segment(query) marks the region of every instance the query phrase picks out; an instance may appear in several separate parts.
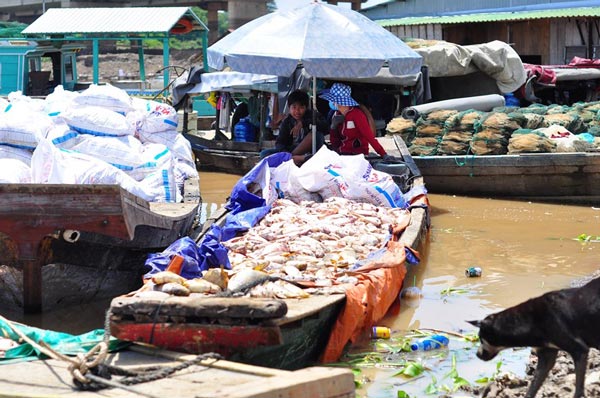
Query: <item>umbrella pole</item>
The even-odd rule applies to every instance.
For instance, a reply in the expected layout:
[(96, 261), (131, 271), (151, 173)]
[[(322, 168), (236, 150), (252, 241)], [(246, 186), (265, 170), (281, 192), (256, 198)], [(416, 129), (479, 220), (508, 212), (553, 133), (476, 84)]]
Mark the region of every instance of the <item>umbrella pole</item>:
[(316, 96), (316, 77), (313, 76), (313, 82), (312, 86), (313, 90), (312, 103), (313, 107), (312, 118), (312, 154), (316, 154), (316, 133), (317, 135), (316, 128), (317, 130), (316, 121), (316, 105), (317, 101)]

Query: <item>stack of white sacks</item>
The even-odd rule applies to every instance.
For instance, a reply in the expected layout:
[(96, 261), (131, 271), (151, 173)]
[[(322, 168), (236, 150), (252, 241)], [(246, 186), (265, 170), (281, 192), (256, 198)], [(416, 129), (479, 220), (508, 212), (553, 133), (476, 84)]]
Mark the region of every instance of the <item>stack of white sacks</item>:
[(45, 100), (29, 98), (18, 92), (11, 93), (6, 100), (0, 99), (0, 183), (105, 184), (118, 184), (128, 191), (152, 202), (180, 202), (184, 179), (198, 176), (193, 159), (190, 143), (177, 131), (177, 111), (170, 105), (154, 101), (131, 97), (123, 90), (110, 85), (92, 85), (81, 93), (65, 91), (60, 85)]

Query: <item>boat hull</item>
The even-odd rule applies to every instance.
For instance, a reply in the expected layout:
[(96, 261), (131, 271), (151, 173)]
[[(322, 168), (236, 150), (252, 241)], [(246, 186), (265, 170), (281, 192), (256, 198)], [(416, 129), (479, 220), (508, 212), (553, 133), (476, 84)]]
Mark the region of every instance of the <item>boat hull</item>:
[(50, 310), (60, 306), (75, 304), (122, 294), (141, 284), (145, 257), (149, 252), (162, 250), (179, 237), (188, 235), (196, 219), (200, 199), (198, 179), (185, 183), (186, 201), (182, 203), (149, 203), (115, 185), (23, 184), (0, 184), (0, 193), (3, 203), (0, 212), (0, 286), (2, 291), (0, 305), (4, 309), (32, 313)]
[[(111, 320), (110, 327), (111, 335), (123, 340), (141, 342), (176, 351), (197, 354), (211, 352), (216, 352), (231, 360), (251, 364), (290, 370), (299, 369), (317, 363), (327, 343), (328, 334), (323, 332), (331, 329), (343, 305), (345, 299), (342, 294), (331, 297), (302, 300), (294, 299), (277, 301), (290, 307), (290, 314), (260, 321), (223, 316), (213, 317), (207, 314), (203, 322), (150, 322), (129, 320), (135, 312), (134, 318), (143, 318), (143, 314), (154, 310), (153, 304), (132, 298), (115, 298), (111, 305)], [(314, 307), (313, 314), (296, 319), (294, 306)], [(175, 305), (186, 306), (180, 302), (185, 298), (175, 298), (170, 301), (163, 302), (163, 306)], [(227, 307), (231, 308), (239, 305), (240, 300), (234, 298)], [(196, 308), (189, 311), (195, 314), (202, 311)], [(258, 309), (254, 308), (246, 313), (251, 312), (256, 315)], [(226, 318), (225, 324), (220, 324)]]
[(413, 158), (427, 182), (427, 188), (430, 193), (451, 194), (471, 196), (533, 200), (549, 202), (592, 204), (597, 203), (600, 198), (600, 153), (594, 152), (581, 153), (551, 153), (508, 155), (470, 156), (425, 156)]
[(260, 159), (259, 155), (261, 148), (270, 148), (274, 145), (273, 141), (265, 142), (261, 145), (255, 142), (240, 142), (228, 140), (223, 140), (207, 139), (191, 133), (184, 133), (184, 135), (190, 142), (195, 156), (198, 170), (220, 172), (237, 175), (244, 175), (254, 167), (258, 163)]

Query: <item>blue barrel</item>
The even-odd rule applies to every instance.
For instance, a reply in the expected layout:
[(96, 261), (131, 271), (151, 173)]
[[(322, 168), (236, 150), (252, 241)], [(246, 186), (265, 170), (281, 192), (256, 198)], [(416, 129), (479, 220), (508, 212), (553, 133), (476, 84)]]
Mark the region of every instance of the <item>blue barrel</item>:
[(234, 141), (245, 142), (252, 142), (256, 141), (255, 130), (254, 126), (249, 122), (248, 118), (241, 118), (235, 126), (233, 136)]

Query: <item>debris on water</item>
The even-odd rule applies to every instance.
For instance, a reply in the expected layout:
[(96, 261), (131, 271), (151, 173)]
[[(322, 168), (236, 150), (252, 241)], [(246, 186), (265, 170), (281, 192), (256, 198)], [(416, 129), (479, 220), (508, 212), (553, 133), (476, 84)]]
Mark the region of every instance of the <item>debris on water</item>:
[(423, 297), (423, 295), (421, 291), (421, 289), (416, 286), (412, 286), (406, 288), (401, 291), (400, 296), (401, 299), (419, 299)]
[(372, 329), (372, 338), (377, 339), (389, 339), (391, 335), (391, 329), (387, 327), (381, 326), (373, 326)]
[(482, 273), (482, 268), (473, 266), (468, 268), (465, 271), (465, 276), (470, 277), (481, 277)]

